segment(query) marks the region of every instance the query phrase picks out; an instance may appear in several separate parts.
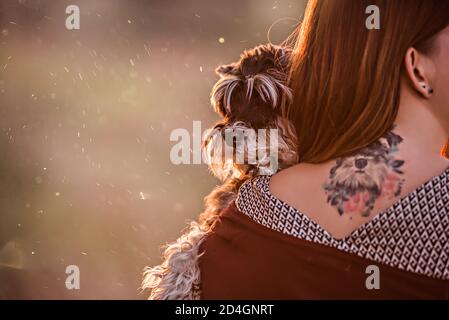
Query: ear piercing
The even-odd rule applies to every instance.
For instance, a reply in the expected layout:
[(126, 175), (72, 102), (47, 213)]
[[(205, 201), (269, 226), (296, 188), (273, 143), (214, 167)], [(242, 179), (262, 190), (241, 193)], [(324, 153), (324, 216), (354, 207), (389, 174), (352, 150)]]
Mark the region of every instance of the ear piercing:
[[(434, 91), (430, 86), (428, 89), (428, 93), (431, 94), (435, 93), (434, 92)], [(422, 88), (426, 89), (426, 87), (427, 87), (425, 83), (424, 85), (423, 83)]]

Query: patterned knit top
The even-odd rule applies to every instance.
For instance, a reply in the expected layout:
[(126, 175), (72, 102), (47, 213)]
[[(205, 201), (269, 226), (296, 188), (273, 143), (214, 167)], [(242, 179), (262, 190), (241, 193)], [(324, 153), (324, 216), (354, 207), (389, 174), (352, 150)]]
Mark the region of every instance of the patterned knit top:
[(395, 203), (391, 207), (377, 215), (370, 221), (354, 231), (348, 236), (340, 240), (334, 238), (316, 223), (299, 211), (272, 195), (269, 190), (270, 176), (259, 176), (245, 182), (240, 188), (236, 202), (237, 209), (258, 223), (279, 232), (316, 243), (333, 247), (389, 266), (439, 279), (449, 280), (449, 167), (441, 174), (428, 181)]

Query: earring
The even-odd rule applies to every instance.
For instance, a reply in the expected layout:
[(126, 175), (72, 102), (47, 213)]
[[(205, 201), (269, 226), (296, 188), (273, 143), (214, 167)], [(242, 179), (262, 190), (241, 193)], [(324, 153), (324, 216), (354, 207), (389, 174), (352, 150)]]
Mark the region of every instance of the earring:
[[(428, 89), (428, 93), (431, 94), (435, 93), (434, 92), (434, 91), (430, 86)], [(426, 89), (427, 85), (426, 87), (426, 84), (422, 84), (422, 88), (425, 89)]]

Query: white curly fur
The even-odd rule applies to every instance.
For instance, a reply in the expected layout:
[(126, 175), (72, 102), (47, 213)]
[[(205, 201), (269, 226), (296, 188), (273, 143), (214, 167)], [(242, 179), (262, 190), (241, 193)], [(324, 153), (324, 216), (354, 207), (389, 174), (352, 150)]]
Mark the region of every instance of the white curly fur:
[(162, 264), (154, 267), (147, 267), (144, 272), (144, 278), (142, 284), (142, 289), (151, 291), (149, 299), (154, 300), (195, 300), (199, 298), (199, 289), (200, 271), (198, 267), (198, 260), (201, 255), (199, 253), (199, 247), (207, 232), (200, 227), (198, 223), (192, 222), (187, 233), (183, 234), (177, 241), (168, 245), (165, 250), (164, 255), (164, 260)]

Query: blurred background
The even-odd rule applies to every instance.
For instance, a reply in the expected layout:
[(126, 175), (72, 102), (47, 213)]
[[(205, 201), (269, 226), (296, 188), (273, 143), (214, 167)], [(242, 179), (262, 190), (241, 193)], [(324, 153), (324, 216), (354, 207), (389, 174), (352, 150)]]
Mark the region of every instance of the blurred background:
[[(146, 0), (71, 0), (0, 0), (0, 299), (146, 299), (139, 289), (143, 267), (160, 263), (161, 245), (176, 239), (189, 220), (196, 218), (203, 208), (202, 200), (218, 182), (208, 171), (205, 165), (172, 165), (169, 156), (174, 142), (169, 141), (170, 131), (182, 127), (191, 132), (193, 121), (200, 120), (204, 131), (218, 119), (209, 104), (209, 92), (217, 78), (213, 71), (217, 65), (236, 61), (243, 50), (268, 41), (279, 43), (291, 33), (305, 8), (305, 0)], [(81, 30), (67, 30), (65, 8), (72, 4), (80, 6)], [(67, 290), (65, 285), (67, 265), (77, 265), (80, 269), (80, 290)]]

